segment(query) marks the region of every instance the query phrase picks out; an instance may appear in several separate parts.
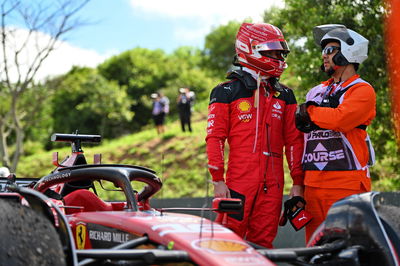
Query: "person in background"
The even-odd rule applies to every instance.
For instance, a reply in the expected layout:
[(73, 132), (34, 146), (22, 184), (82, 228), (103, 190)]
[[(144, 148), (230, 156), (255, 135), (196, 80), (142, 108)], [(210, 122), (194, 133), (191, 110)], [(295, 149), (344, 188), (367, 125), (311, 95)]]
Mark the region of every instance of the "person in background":
[(164, 125), (165, 121), (165, 117), (169, 112), (169, 99), (161, 93), (157, 92), (150, 95), (153, 101), (152, 110), (152, 114), (154, 122), (156, 127), (157, 133), (159, 135), (163, 134), (165, 131), (165, 127)]
[(188, 88), (180, 88), (179, 91), (179, 95), (177, 99), (177, 104), (182, 131), (184, 132), (186, 131), (185, 127), (187, 126), (187, 129), (191, 132), (192, 132), (191, 123), (191, 116), (194, 100), (194, 93)]
[(325, 219), (329, 209), (336, 201), (349, 195), (363, 193), (371, 190), (371, 182), (368, 168), (374, 163), (374, 153), (366, 129), (375, 116), (376, 95), (372, 86), (357, 74), (358, 67), (368, 56), (368, 40), (356, 32), (340, 24), (319, 25), (314, 28), (314, 38), (317, 45), (321, 47), (323, 63), (321, 69), (331, 78), (310, 90), (306, 97), (306, 103), (300, 104), (296, 114), (296, 125), (298, 129), (306, 133), (302, 164), (305, 171), (305, 199), (307, 203), (306, 209), (315, 217), (306, 227), (306, 242), (310, 239), (312, 234)]
[[(236, 59), (233, 64), (241, 68), (227, 73), (228, 81), (220, 84), (213, 89), (210, 96), (206, 142), (206, 150), (208, 157), (208, 166), (214, 186), (214, 197), (219, 198), (229, 197), (241, 199), (244, 205), (244, 210), (242, 214), (229, 214), (224, 224), (246, 240), (267, 248), (272, 248), (272, 243), (277, 233), (282, 204), (284, 181), (283, 158), (286, 155), (293, 183), (289, 196), (303, 196), (303, 178), (304, 174), (301, 168), (301, 160), (303, 148), (303, 134), (295, 128), (295, 120), (296, 100), (292, 90), (277, 81), (286, 67), (285, 58), (289, 51), (288, 46), (280, 29), (273, 25), (265, 23), (242, 23), (236, 37)], [(229, 145), (229, 155), (226, 174), (224, 166), (224, 148), (226, 140)]]

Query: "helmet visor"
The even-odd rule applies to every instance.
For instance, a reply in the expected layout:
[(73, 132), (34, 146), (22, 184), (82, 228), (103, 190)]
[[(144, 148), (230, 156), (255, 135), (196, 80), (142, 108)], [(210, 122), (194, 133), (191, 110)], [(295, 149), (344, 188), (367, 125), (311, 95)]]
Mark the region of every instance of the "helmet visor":
[(274, 42), (268, 42), (260, 43), (254, 46), (254, 49), (258, 51), (279, 50), (282, 50), (288, 53), (290, 52), (289, 48), (286, 42), (287, 41), (276, 41)]
[(339, 28), (337, 28), (327, 33), (327, 38), (330, 38), (337, 39), (346, 43), (351, 46), (354, 42), (353, 38), (350, 35), (347, 29)]
[(314, 27), (313, 32), (314, 40), (317, 45), (321, 45), (321, 41), (324, 36), (329, 32), (336, 29), (345, 29), (347, 28), (343, 25), (339, 24), (327, 24), (325, 25), (321, 25)]

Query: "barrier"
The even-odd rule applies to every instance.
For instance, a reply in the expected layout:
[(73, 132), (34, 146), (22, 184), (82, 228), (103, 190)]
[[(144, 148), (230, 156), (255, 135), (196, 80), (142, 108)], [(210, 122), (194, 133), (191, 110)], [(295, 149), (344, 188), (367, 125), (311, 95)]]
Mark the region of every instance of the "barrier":
[[(285, 227), (279, 227), (277, 236), (273, 243), (275, 248), (296, 247), (305, 247), (305, 235), (304, 228), (301, 230), (296, 232), (288, 222)], [(159, 208), (178, 207), (191, 208), (210, 207), (213, 197), (207, 198), (183, 198), (153, 199), (150, 200), (150, 203), (153, 208)], [(202, 215), (200, 211), (174, 211), (180, 213), (185, 213), (200, 216)], [(215, 212), (204, 212), (204, 217), (210, 219), (215, 219)], [(283, 203), (288, 197), (289, 196), (284, 196)]]

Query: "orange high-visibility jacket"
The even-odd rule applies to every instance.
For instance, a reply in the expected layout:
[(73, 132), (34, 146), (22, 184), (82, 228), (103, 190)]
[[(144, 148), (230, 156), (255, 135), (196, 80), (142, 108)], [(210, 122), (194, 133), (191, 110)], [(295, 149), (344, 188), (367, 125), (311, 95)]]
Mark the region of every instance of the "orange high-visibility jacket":
[[(367, 136), (366, 130), (355, 128), (360, 125), (370, 125), (376, 114), (376, 97), (375, 92), (372, 86), (365, 82), (355, 84), (344, 93), (342, 102), (335, 108), (330, 108), (313, 106), (309, 106), (307, 110), (312, 121), (321, 128), (342, 132), (349, 141), (356, 157), (362, 166), (366, 166), (369, 159), (369, 151), (365, 140)], [(369, 191), (371, 186), (368, 170), (367, 168), (362, 170), (338, 171), (327, 171), (309, 170), (305, 172), (305, 185), (314, 187), (325, 188), (336, 188), (359, 189), (361, 184)], [(359, 78), (359, 75), (354, 75), (341, 85), (345, 87), (352, 82)], [(321, 83), (326, 86), (330, 85), (333, 81), (333, 78)]]

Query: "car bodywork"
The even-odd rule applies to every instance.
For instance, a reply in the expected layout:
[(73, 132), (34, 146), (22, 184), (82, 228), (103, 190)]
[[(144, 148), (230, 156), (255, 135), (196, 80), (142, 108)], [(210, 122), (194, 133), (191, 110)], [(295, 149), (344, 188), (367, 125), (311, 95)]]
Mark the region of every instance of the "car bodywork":
[[(94, 155), (94, 164), (88, 164), (81, 148), (81, 142), (99, 142), (101, 138), (97, 135), (54, 134), (51, 140), (70, 142), (72, 147), (72, 154), (59, 164), (56, 152), (53, 157), (53, 164), (57, 167), (52, 173), (39, 179), (16, 179), (12, 176), (0, 179), (0, 197), (20, 202), (40, 212), (54, 224), (62, 243), (68, 265), (149, 265), (169, 263), (178, 263), (200, 265), (273, 265), (279, 261), (295, 265), (320, 265), (324, 264), (373, 265), (380, 261), (387, 265), (399, 265), (400, 242), (399, 237), (399, 219), (400, 193), (385, 193), (373, 192), (352, 196), (335, 203), (330, 210), (326, 220), (315, 233), (306, 247), (279, 249), (264, 249), (246, 241), (224, 226), (203, 217), (173, 212), (174, 208), (154, 209), (149, 205), (149, 199), (162, 188), (162, 183), (153, 170), (138, 166), (111, 164), (102, 164), (100, 155)], [(124, 201), (106, 201), (97, 196), (97, 187), (93, 184), (108, 181), (124, 195)], [(214, 201), (212, 206), (200, 210), (227, 213), (241, 211), (241, 202), (233, 199), (220, 199)], [(141, 191), (137, 191), (136, 182), (143, 183)]]

